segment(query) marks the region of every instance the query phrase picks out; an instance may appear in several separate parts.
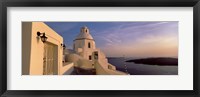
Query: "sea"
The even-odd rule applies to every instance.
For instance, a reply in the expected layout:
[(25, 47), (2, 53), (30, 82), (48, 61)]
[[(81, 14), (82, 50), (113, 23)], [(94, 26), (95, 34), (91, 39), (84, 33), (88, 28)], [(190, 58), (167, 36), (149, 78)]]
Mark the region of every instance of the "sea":
[(124, 62), (127, 60), (134, 59), (132, 58), (128, 58), (118, 57), (110, 58), (109, 56), (108, 61), (109, 63), (115, 66), (116, 66), (116, 68), (117, 70), (129, 73), (131, 75), (178, 75), (178, 66), (160, 66), (156, 65), (140, 64), (136, 64), (133, 62)]

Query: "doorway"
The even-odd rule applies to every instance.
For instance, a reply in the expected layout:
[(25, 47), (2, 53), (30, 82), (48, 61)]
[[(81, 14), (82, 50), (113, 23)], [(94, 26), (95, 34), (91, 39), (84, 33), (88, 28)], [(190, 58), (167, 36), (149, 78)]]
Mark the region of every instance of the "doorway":
[(94, 54), (94, 59), (97, 60), (98, 60), (98, 51), (95, 51)]
[(51, 43), (46, 42), (45, 44), (44, 42), (44, 47), (43, 62), (43, 75), (52, 75), (57, 74), (57, 73), (58, 69), (57, 71), (58, 66), (56, 65), (58, 65), (57, 58), (57, 49), (56, 48), (57, 46)]

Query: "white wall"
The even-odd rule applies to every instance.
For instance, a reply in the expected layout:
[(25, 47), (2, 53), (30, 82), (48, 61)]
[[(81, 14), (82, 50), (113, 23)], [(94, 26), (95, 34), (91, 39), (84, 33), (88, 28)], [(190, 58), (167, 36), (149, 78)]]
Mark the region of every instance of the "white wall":
[[(45, 24), (42, 22), (29, 22), (29, 24), (32, 24), (32, 27), (30, 31), (24, 32), (25, 33), (31, 33), (31, 37), (22, 41), (30, 41), (31, 45), (30, 46), (25, 44), (22, 44), (24, 48), (27, 48), (27, 50), (30, 50), (30, 69), (29, 74), (32, 75), (42, 75), (43, 73), (43, 60), (44, 44), (41, 40), (37, 35), (37, 33), (38, 31), (42, 33), (46, 32), (45, 33), (45, 35), (48, 37), (47, 42), (51, 43), (55, 45), (56, 45), (57, 53), (56, 53), (58, 58), (57, 59), (58, 73), (56, 74), (60, 74), (62, 73), (60, 69), (61, 68), (63, 67), (62, 61), (62, 57), (63, 49), (61, 46), (61, 43), (63, 43), (63, 38), (59, 35), (53, 30)], [(28, 57), (23, 52), (23, 55), (21, 56)], [(26, 71), (24, 68), (22, 71)], [(22, 60), (23, 62), (27, 60)], [(24, 25), (23, 27), (25, 27)], [(25, 35), (24, 37), (26, 37)], [(25, 65), (24, 63), (23, 65)]]
[(60, 75), (67, 75), (71, 74), (72, 71), (73, 73), (74, 67), (74, 63), (73, 62), (69, 62), (64, 64), (66, 65), (61, 68), (60, 69)]
[[(83, 57), (83, 58), (88, 59), (89, 59), (89, 55), (93, 56), (92, 55), (92, 54), (95, 50), (96, 48), (94, 40), (84, 39), (80, 40), (75, 40), (74, 45), (75, 43), (75, 48), (73, 49)], [(88, 44), (90, 41), (90, 48), (88, 48)]]

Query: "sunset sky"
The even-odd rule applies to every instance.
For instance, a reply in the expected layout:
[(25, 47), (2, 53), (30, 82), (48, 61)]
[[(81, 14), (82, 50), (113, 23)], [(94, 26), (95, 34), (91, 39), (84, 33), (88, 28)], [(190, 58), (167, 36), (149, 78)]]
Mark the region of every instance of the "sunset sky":
[(124, 55), (127, 57), (178, 57), (178, 22), (176, 21), (172, 21), (168, 22), (45, 22), (45, 23), (63, 37), (64, 41), (65, 45), (66, 43), (67, 48), (72, 49), (73, 43), (74, 38), (80, 33), (80, 28), (83, 26), (87, 26), (96, 43), (96, 47), (101, 49), (106, 55), (108, 57), (121, 57)]

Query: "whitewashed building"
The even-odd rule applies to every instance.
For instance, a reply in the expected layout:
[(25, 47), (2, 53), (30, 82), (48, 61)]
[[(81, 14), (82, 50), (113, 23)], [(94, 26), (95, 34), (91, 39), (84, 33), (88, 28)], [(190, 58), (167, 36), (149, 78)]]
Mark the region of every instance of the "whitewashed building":
[(126, 74), (126, 73), (119, 71), (116, 70), (116, 67), (109, 63), (106, 57), (102, 51), (100, 49), (96, 48), (95, 42), (93, 38), (90, 34), (90, 33), (89, 29), (85, 26), (81, 28), (79, 35), (75, 38), (74, 42), (73, 49), (75, 52), (76, 53), (71, 53), (67, 51), (66, 56), (66, 61), (73, 62), (74, 62), (75, 67), (81, 68), (84, 69), (94, 69), (96, 70), (96, 74), (114, 74)]
[(95, 42), (93, 38), (90, 34), (89, 30), (86, 26), (81, 28), (81, 30), (79, 34), (75, 39), (74, 41), (73, 50), (65, 49), (64, 51), (64, 48), (63, 37), (61, 36), (43, 22), (22, 22), (22, 75), (63, 75), (74, 74), (74, 72), (77, 72), (76, 69), (77, 68), (85, 70), (91, 70), (95, 71), (95, 74), (102, 75), (117, 75), (126, 74), (126, 73), (119, 71), (116, 70), (115, 66), (112, 66), (114, 65), (108, 63), (106, 56), (104, 54), (100, 49), (96, 48)]
[(63, 38), (53, 30), (44, 23), (42, 22), (22, 22), (22, 75), (61, 75), (67, 73), (71, 73), (68, 71), (72, 71), (73, 66), (73, 62), (67, 64), (69, 65), (64, 65), (62, 61), (63, 61), (63, 46), (60, 44), (63, 44)]

